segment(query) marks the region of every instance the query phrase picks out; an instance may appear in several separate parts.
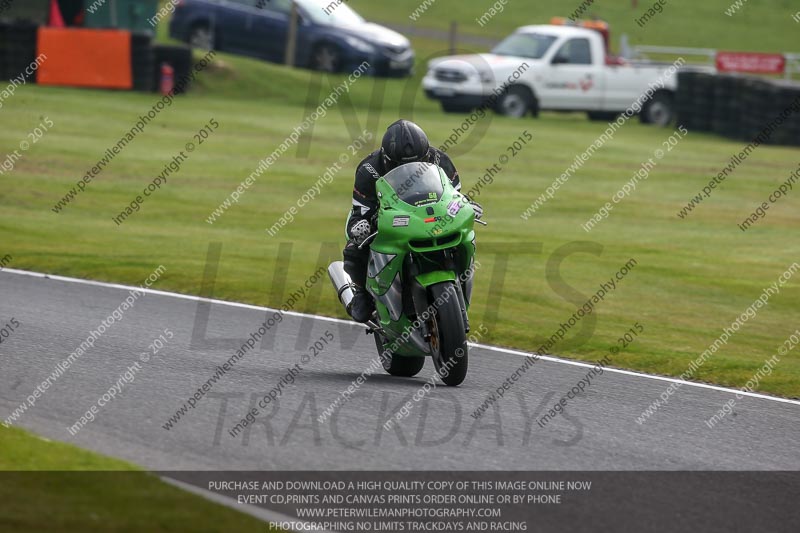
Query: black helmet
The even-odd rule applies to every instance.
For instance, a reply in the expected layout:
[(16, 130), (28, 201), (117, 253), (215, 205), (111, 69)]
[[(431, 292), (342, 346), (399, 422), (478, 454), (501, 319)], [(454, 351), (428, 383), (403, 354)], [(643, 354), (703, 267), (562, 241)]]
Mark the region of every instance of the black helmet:
[(422, 129), (414, 123), (406, 120), (398, 120), (389, 126), (383, 138), (381, 151), (387, 168), (393, 168), (408, 163), (422, 161), (427, 158), (430, 146), (428, 138)]

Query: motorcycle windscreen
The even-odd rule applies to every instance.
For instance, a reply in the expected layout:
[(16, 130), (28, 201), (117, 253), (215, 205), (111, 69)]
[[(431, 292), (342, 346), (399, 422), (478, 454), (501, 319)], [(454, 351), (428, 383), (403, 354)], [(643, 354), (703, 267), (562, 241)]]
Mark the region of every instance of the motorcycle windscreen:
[(389, 172), (384, 178), (392, 188), (400, 200), (413, 206), (419, 206), (437, 202), (441, 199), (444, 192), (444, 188), (441, 180), (439, 167), (433, 164), (416, 162), (403, 165), (396, 168)]

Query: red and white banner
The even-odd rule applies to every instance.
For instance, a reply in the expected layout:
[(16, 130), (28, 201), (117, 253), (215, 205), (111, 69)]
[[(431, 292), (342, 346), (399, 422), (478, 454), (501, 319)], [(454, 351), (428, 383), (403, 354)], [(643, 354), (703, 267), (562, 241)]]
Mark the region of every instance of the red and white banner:
[(785, 72), (786, 60), (784, 56), (779, 54), (741, 52), (718, 52), (716, 58), (716, 65), (718, 70), (722, 72), (735, 72), (765, 74), (781, 74)]

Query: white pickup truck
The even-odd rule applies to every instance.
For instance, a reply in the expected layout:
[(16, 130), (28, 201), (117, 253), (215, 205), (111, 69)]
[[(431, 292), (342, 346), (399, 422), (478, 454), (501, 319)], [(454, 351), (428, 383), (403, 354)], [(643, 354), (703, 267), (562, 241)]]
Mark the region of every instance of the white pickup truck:
[(520, 118), (531, 112), (536, 116), (540, 110), (571, 111), (586, 111), (592, 120), (610, 120), (627, 109), (653, 86), (659, 87), (640, 110), (641, 122), (665, 126), (674, 118), (674, 93), (677, 87), (675, 68), (648, 62), (632, 63), (608, 56), (606, 37), (599, 31), (576, 26), (554, 25), (534, 25), (520, 28), (494, 48), (491, 53), (443, 57), (431, 61), (423, 85), (427, 97), (440, 101), (445, 112), (462, 112), (488, 105), (504, 115)]

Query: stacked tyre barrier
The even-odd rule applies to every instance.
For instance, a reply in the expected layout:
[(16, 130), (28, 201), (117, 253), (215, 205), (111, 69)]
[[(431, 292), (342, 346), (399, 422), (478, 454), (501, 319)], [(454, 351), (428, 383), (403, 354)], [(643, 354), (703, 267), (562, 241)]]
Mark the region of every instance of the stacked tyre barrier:
[(157, 86), (152, 75), (155, 62), (155, 57), (152, 42), (152, 35), (147, 32), (131, 32), (131, 62), (133, 85), (133, 91), (152, 92)]
[(8, 66), (8, 62), (6, 49), (7, 45), (8, 23), (0, 21), (0, 80), (5, 80), (10, 78)]
[(743, 107), (741, 111), (743, 118), (737, 138), (744, 140), (748, 138), (755, 138), (759, 133), (774, 114), (771, 111), (771, 107), (768, 99), (771, 92), (769, 83), (765, 80), (754, 78), (749, 78), (743, 81)]
[(794, 83), (782, 80), (778, 80), (771, 83), (772, 92), (770, 101), (772, 109), (769, 112), (768, 116), (773, 117), (778, 116), (786, 109), (792, 109), (793, 105), (795, 110), (786, 122), (779, 128), (775, 132), (773, 138), (775, 144), (800, 146), (800, 83)]
[(737, 140), (752, 141), (777, 119), (781, 122), (774, 128), (766, 141), (767, 144), (800, 146), (800, 83), (738, 74), (717, 74), (688, 70), (678, 73), (678, 89), (675, 100), (678, 123), (690, 130), (712, 132)]
[(18, 22), (0, 22), (0, 79), (9, 80), (24, 74), (26, 68), (34, 62), (36, 56), (37, 42), (37, 27), (34, 23)]
[(714, 107), (712, 115), (712, 130), (717, 134), (740, 137), (742, 125), (742, 118), (741, 110), (747, 109), (743, 101), (743, 93), (742, 85), (745, 80), (740, 76), (731, 75), (729, 76), (718, 76), (713, 87), (713, 95)]
[(678, 73), (678, 91), (676, 95), (676, 108), (679, 122), (688, 129), (702, 131), (711, 131), (713, 126), (715, 95), (714, 76), (706, 72), (682, 71)]

